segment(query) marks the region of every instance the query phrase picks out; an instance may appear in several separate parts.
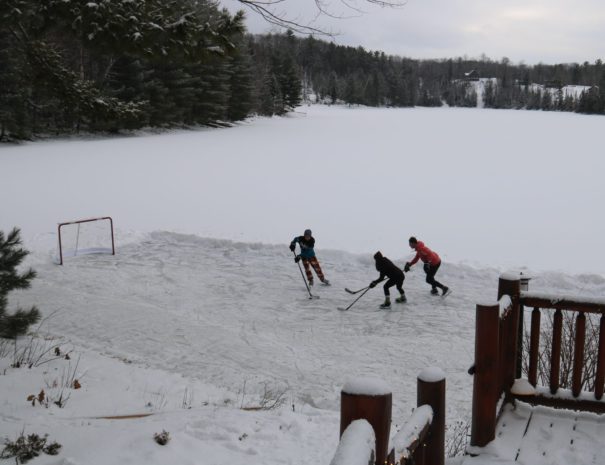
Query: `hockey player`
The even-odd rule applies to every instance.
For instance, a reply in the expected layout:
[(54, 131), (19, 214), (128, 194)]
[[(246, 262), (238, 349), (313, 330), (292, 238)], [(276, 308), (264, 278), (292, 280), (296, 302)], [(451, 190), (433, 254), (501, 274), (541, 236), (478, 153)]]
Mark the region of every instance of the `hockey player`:
[(424, 270), (426, 274), (426, 282), (432, 286), (431, 294), (438, 295), (438, 287), (442, 290), (443, 297), (449, 293), (449, 288), (446, 286), (435, 280), (435, 276), (441, 264), (441, 260), (438, 254), (427, 247), (425, 245), (422, 241), (418, 241), (415, 237), (409, 237), (409, 246), (416, 251), (416, 255), (412, 261), (405, 264), (404, 271), (408, 272), (410, 269), (419, 259), (423, 261), (424, 265)]
[(379, 250), (374, 256), (376, 269), (380, 274), (379, 278), (370, 283), (369, 287), (373, 288), (386, 277), (389, 278), (383, 287), (385, 298), (385, 302), (379, 308), (390, 308), (390, 292), (389, 288), (395, 285), (401, 296), (395, 300), (399, 303), (405, 303), (407, 300), (402, 286), (405, 278), (404, 272), (390, 261), (388, 258), (384, 257)]
[(314, 251), (315, 240), (312, 235), (312, 231), (310, 229), (306, 229), (303, 235), (295, 237), (290, 244), (290, 251), (295, 252), (296, 245), (298, 242), (300, 249), (300, 254), (295, 257), (295, 262), (302, 260), (305, 270), (309, 286), (313, 286), (313, 276), (311, 271), (311, 267), (313, 268), (317, 276), (324, 285), (330, 285), (329, 281), (325, 277), (323, 273)]

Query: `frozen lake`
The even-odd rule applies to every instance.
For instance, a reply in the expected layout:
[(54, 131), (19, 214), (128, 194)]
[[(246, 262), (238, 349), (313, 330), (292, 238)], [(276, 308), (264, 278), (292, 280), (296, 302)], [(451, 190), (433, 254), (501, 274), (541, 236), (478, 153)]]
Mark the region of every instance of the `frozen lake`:
[(408, 254), (407, 238), (412, 234), (422, 238), (450, 262), (569, 271), (605, 273), (605, 254), (601, 239), (605, 236), (605, 218), (598, 213), (598, 206), (605, 197), (605, 160), (601, 154), (603, 118), (566, 113), (464, 109), (383, 109), (304, 106), (286, 118), (258, 119), (230, 129), (207, 129), (137, 137), (43, 142), (0, 147), (1, 196), (12, 200), (0, 208), (0, 229), (20, 226), (30, 248), (61, 221), (105, 215), (112, 215), (124, 240), (126, 231), (164, 230), (249, 242), (284, 243), (311, 227), (320, 247), (368, 254), (378, 249), (395, 258)]

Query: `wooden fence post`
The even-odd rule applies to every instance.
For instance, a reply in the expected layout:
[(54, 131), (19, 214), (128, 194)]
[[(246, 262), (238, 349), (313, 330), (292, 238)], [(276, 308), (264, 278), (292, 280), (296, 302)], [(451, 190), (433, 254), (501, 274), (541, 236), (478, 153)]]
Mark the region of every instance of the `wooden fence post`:
[(426, 404), (432, 407), (433, 413), (433, 417), (425, 443), (424, 460), (425, 465), (444, 465), (445, 459), (445, 423), (446, 407), (445, 402), (446, 384), (445, 373), (439, 368), (427, 368), (420, 373), (417, 380), (417, 406), (419, 407)]
[(471, 445), (482, 447), (495, 438), (496, 416), (496, 407), (499, 395), (499, 373), (498, 369), (499, 349), (499, 304), (494, 305), (476, 305), (475, 359), (471, 435)]
[(366, 419), (374, 429), (376, 439), (376, 465), (384, 465), (387, 461), (392, 411), (392, 392), (384, 381), (374, 378), (359, 378), (346, 383), (341, 392), (341, 409), (340, 436), (351, 422), (358, 419)]
[(521, 377), (523, 337), (524, 330), (523, 319), (520, 303), (520, 277), (509, 274), (504, 274), (499, 277), (498, 292), (498, 300), (505, 295), (510, 296), (512, 305), (510, 328), (512, 329), (502, 342), (505, 345), (504, 350), (504, 366), (501, 368), (503, 376), (503, 388), (508, 391), (514, 382), (515, 378)]

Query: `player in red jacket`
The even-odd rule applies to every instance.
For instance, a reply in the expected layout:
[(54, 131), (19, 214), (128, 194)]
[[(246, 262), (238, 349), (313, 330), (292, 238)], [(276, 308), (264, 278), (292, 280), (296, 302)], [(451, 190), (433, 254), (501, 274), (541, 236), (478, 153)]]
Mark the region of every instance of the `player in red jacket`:
[(415, 237), (410, 237), (409, 242), (410, 247), (416, 251), (416, 255), (412, 261), (405, 264), (404, 271), (408, 272), (412, 266), (420, 260), (422, 260), (424, 264), (424, 270), (426, 274), (426, 282), (432, 286), (431, 294), (438, 295), (437, 287), (441, 289), (444, 296), (449, 292), (449, 288), (435, 280), (435, 276), (441, 264), (441, 260), (438, 254), (427, 247), (425, 245), (422, 241), (418, 241)]

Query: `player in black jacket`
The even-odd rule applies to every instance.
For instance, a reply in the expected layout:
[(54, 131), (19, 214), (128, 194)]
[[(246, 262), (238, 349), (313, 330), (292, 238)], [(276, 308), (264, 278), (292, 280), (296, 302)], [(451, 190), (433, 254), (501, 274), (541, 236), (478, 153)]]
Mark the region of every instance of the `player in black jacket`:
[(374, 256), (377, 270), (380, 274), (379, 278), (371, 282), (369, 286), (371, 288), (375, 287), (379, 282), (383, 281), (386, 276), (388, 279), (384, 286), (385, 301), (379, 308), (390, 308), (390, 293), (389, 288), (395, 285), (400, 293), (400, 297), (396, 299), (396, 302), (401, 303), (405, 303), (407, 300), (402, 286), (405, 278), (404, 272), (390, 261), (388, 258), (384, 257), (379, 250)]

